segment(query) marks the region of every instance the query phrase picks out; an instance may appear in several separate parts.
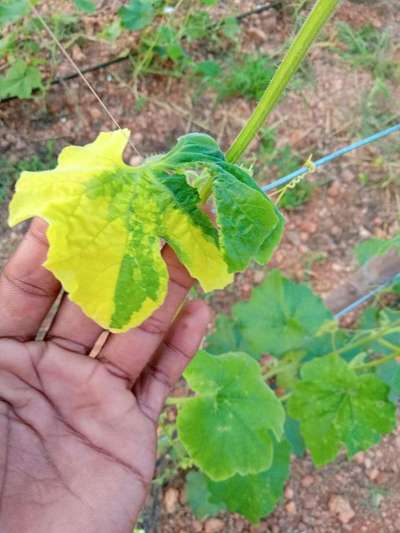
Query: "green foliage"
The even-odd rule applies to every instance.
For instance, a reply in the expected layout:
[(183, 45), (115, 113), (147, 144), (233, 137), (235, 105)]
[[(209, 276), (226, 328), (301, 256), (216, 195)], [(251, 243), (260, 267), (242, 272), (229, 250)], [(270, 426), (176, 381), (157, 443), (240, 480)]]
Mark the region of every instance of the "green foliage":
[(354, 251), (355, 256), (359, 264), (363, 265), (367, 262), (374, 257), (381, 256), (385, 255), (390, 250), (396, 250), (399, 255), (400, 253), (400, 234), (390, 239), (371, 238), (361, 242), (355, 246)]
[(95, 3), (91, 0), (74, 0), (74, 3), (76, 7), (80, 10), (85, 12), (86, 13), (93, 13), (96, 11), (96, 7)]
[(2, 0), (0, 7), (0, 29), (7, 24), (14, 23), (29, 12), (30, 8), (30, 4), (28, 0)]
[(365, 92), (362, 97), (360, 106), (361, 122), (361, 135), (369, 135), (381, 129), (389, 126), (398, 120), (398, 116), (396, 99), (393, 95), (390, 86), (383, 80), (379, 78), (375, 80), (371, 89)]
[(205, 38), (209, 36), (210, 28), (212, 21), (211, 17), (207, 11), (197, 11), (190, 14), (187, 20), (184, 28), (183, 33), (189, 42), (197, 41)]
[(389, 398), (392, 402), (397, 403), (400, 397), (400, 363), (395, 360), (390, 360), (383, 364), (378, 367), (377, 371), (377, 375), (382, 381), (388, 385), (390, 391)]
[(332, 354), (307, 363), (302, 367), (301, 378), (288, 401), (288, 412), (291, 417), (300, 421), (302, 435), (316, 465), (320, 466), (333, 461), (344, 444), (350, 456), (377, 443), (382, 435), (393, 430), (396, 422), (395, 406), (388, 401), (388, 387), (372, 374), (358, 374), (337, 355)]
[[(217, 481), (226, 479), (237, 473), (243, 475), (257, 473), (270, 467), (273, 459), (273, 444), (272, 433), (278, 440), (282, 437), (284, 418), (284, 411), (281, 404), (269, 387), (264, 383), (257, 363), (249, 356), (243, 353), (229, 353), (216, 357), (204, 352), (200, 352), (185, 372), (185, 378), (192, 389), (198, 394), (194, 397), (186, 399), (179, 409), (177, 424), (179, 437), (195, 464), (212, 479)], [(216, 454), (216, 450), (229, 450), (227, 454)], [(260, 412), (265, 412), (266, 416), (259, 417)]]
[(279, 271), (275, 270), (270, 272), (262, 284), (254, 290), (250, 301), (236, 304), (233, 310), (233, 316), (238, 323), (244, 339), (255, 353), (269, 353), (277, 357), (300, 349), (306, 344), (313, 339), (325, 323), (333, 319), (331, 312), (325, 307), (320, 297), (316, 296), (306, 285), (298, 284), (285, 278)]
[(226, 315), (219, 315), (216, 320), (214, 332), (208, 336), (206, 341), (207, 351), (212, 354), (219, 355), (231, 351), (243, 351), (253, 356), (254, 358), (259, 359), (260, 354), (252, 351), (250, 347), (244, 339), (239, 324)]
[(289, 476), (290, 468), (290, 444), (285, 439), (278, 443), (274, 442), (274, 461), (271, 467), (258, 473), (244, 476), (237, 474), (223, 481), (213, 481), (199, 472), (191, 472), (187, 475), (186, 490), (188, 501), (196, 517), (201, 519), (215, 514), (226, 509), (240, 514), (253, 523), (258, 523), (260, 519), (271, 513), (283, 495), (284, 485)]
[(377, 77), (384, 78), (390, 77), (394, 74), (395, 64), (389, 54), (390, 50), (391, 40), (389, 31), (376, 28), (370, 24), (365, 25), (361, 29), (357, 30), (352, 29), (347, 23), (342, 22), (338, 22), (337, 26), (338, 30), (338, 37), (345, 48), (344, 50), (339, 50), (340, 55), (353, 66), (368, 69)]
[(216, 91), (219, 100), (225, 100), (234, 97), (241, 96), (249, 100), (258, 100), (264, 92), (265, 88), (271, 80), (275, 70), (275, 67), (271, 59), (266, 56), (257, 56), (245, 54), (241, 56), (229, 58), (227, 62), (218, 69), (213, 66), (214, 72), (206, 71), (204, 75), (200, 68), (197, 72), (202, 75), (205, 83)]
[(119, 9), (118, 14), (120, 16), (123, 27), (130, 30), (137, 31), (147, 27), (152, 23), (155, 13), (152, 0), (129, 0), (127, 4), (123, 6)]
[(217, 482), (209, 480), (208, 485), (211, 494), (210, 501), (225, 504), (229, 511), (239, 513), (253, 523), (258, 523), (260, 519), (266, 516), (272, 512), (277, 504), (282, 499), (285, 481), (289, 478), (290, 466), (290, 446), (288, 442), (284, 440), (279, 443), (275, 443), (274, 448), (274, 461), (271, 467), (264, 471), (252, 475), (242, 476), (238, 474), (224, 481)]
[(209, 500), (211, 495), (208, 486), (208, 480), (201, 472), (195, 471), (190, 471), (186, 477), (186, 483), (185, 487), (186, 491), (186, 497), (194, 515), (199, 519), (203, 519), (207, 517), (212, 516), (225, 509), (225, 505), (219, 502), (217, 503), (213, 503)]
[(41, 74), (39, 70), (36, 66), (30, 65), (21, 59), (16, 59), (14, 63), (9, 68), (4, 76), (0, 77), (0, 100), (9, 97), (13, 97), (15, 96), (21, 99), (27, 99), (31, 97), (34, 90), (43, 88)]

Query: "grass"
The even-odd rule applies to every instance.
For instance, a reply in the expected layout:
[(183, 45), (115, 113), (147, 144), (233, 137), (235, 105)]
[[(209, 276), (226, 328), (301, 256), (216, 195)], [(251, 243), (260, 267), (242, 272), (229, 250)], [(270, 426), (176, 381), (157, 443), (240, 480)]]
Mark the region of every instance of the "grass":
[(342, 21), (337, 24), (337, 36), (342, 46), (336, 49), (342, 58), (356, 68), (362, 68), (368, 70), (373, 74), (375, 78), (390, 79), (396, 76), (398, 72), (398, 67), (392, 58), (392, 41), (390, 31), (378, 29), (370, 24), (364, 26), (358, 30), (355, 30)]

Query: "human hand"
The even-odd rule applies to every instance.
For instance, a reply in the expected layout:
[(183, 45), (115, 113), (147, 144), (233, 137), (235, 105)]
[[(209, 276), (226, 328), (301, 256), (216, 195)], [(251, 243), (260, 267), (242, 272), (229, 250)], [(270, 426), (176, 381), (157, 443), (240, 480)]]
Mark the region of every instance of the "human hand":
[(47, 255), (46, 226), (41, 220), (35, 220), (21, 245), (5, 269), (0, 282), (0, 532), (5, 533), (130, 533), (147, 493), (154, 472), (157, 421), (166, 397), (197, 350), (205, 331), (209, 317), (208, 307), (203, 302), (191, 302), (175, 317), (193, 281), (169, 247), (162, 251), (170, 273), (169, 291), (165, 303), (143, 325), (124, 334), (110, 335), (95, 360), (89, 355), (102, 330), (65, 296), (44, 342), (36, 342), (35, 337), (42, 322), (60, 291), (60, 286), (51, 273), (41, 266)]

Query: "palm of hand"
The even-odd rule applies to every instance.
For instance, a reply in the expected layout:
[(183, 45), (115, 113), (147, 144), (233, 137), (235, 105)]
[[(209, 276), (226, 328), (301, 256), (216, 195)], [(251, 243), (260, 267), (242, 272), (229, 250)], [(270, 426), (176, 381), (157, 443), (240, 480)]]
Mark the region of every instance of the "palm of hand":
[[(130, 533), (138, 513), (144, 501), (153, 474), (156, 442), (156, 423), (166, 395), (197, 348), (207, 323), (208, 314), (202, 305), (192, 303), (170, 327), (179, 305), (191, 282), (187, 274), (171, 255), (169, 259), (172, 286), (166, 304), (142, 327), (120, 336), (111, 335), (101, 350), (97, 360), (86, 355), (101, 331), (68, 300), (64, 301), (45, 342), (16, 340), (15, 321), (10, 321), (17, 307), (5, 304), (11, 291), (14, 297), (10, 301), (31, 309), (34, 300), (38, 320), (33, 324), (36, 329), (54, 297), (49, 296), (48, 285), (44, 293), (26, 289), (38, 286), (37, 273), (39, 268), (42, 281), (50, 274), (37, 264), (27, 278), (17, 271), (22, 253), (18, 252), (0, 282), (0, 403), (0, 522), (3, 533), (74, 533), (78, 531), (102, 533)], [(26, 339), (32, 338), (32, 313), (23, 322), (17, 320), (18, 331)], [(30, 240), (29, 234), (21, 248)]]

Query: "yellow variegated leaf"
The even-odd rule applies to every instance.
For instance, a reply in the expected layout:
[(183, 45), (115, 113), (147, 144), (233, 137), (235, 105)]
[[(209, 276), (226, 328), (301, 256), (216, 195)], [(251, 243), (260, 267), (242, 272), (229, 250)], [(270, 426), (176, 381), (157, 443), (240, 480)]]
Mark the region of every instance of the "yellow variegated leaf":
[(61, 152), (56, 170), (40, 172), (24, 172), (18, 182), (15, 195), (10, 205), (10, 225), (35, 216), (40, 216), (48, 222), (49, 254), (45, 265), (61, 282), (73, 301), (80, 305), (84, 312), (106, 328), (115, 331), (124, 331), (142, 322), (164, 301), (167, 287), (167, 268), (160, 254), (160, 239), (168, 241), (192, 275), (197, 278), (206, 291), (223, 287), (232, 280), (219, 245), (217, 231), (198, 207), (199, 199), (196, 189), (190, 186), (179, 167), (191, 161), (197, 162), (203, 159), (217, 159), (221, 156), (214, 142), (206, 136), (190, 136), (189, 142), (180, 144), (169, 154), (152, 158), (139, 167), (132, 167), (123, 163), (122, 156), (129, 134), (128, 129), (100, 134), (94, 143), (81, 147), (67, 147)]

